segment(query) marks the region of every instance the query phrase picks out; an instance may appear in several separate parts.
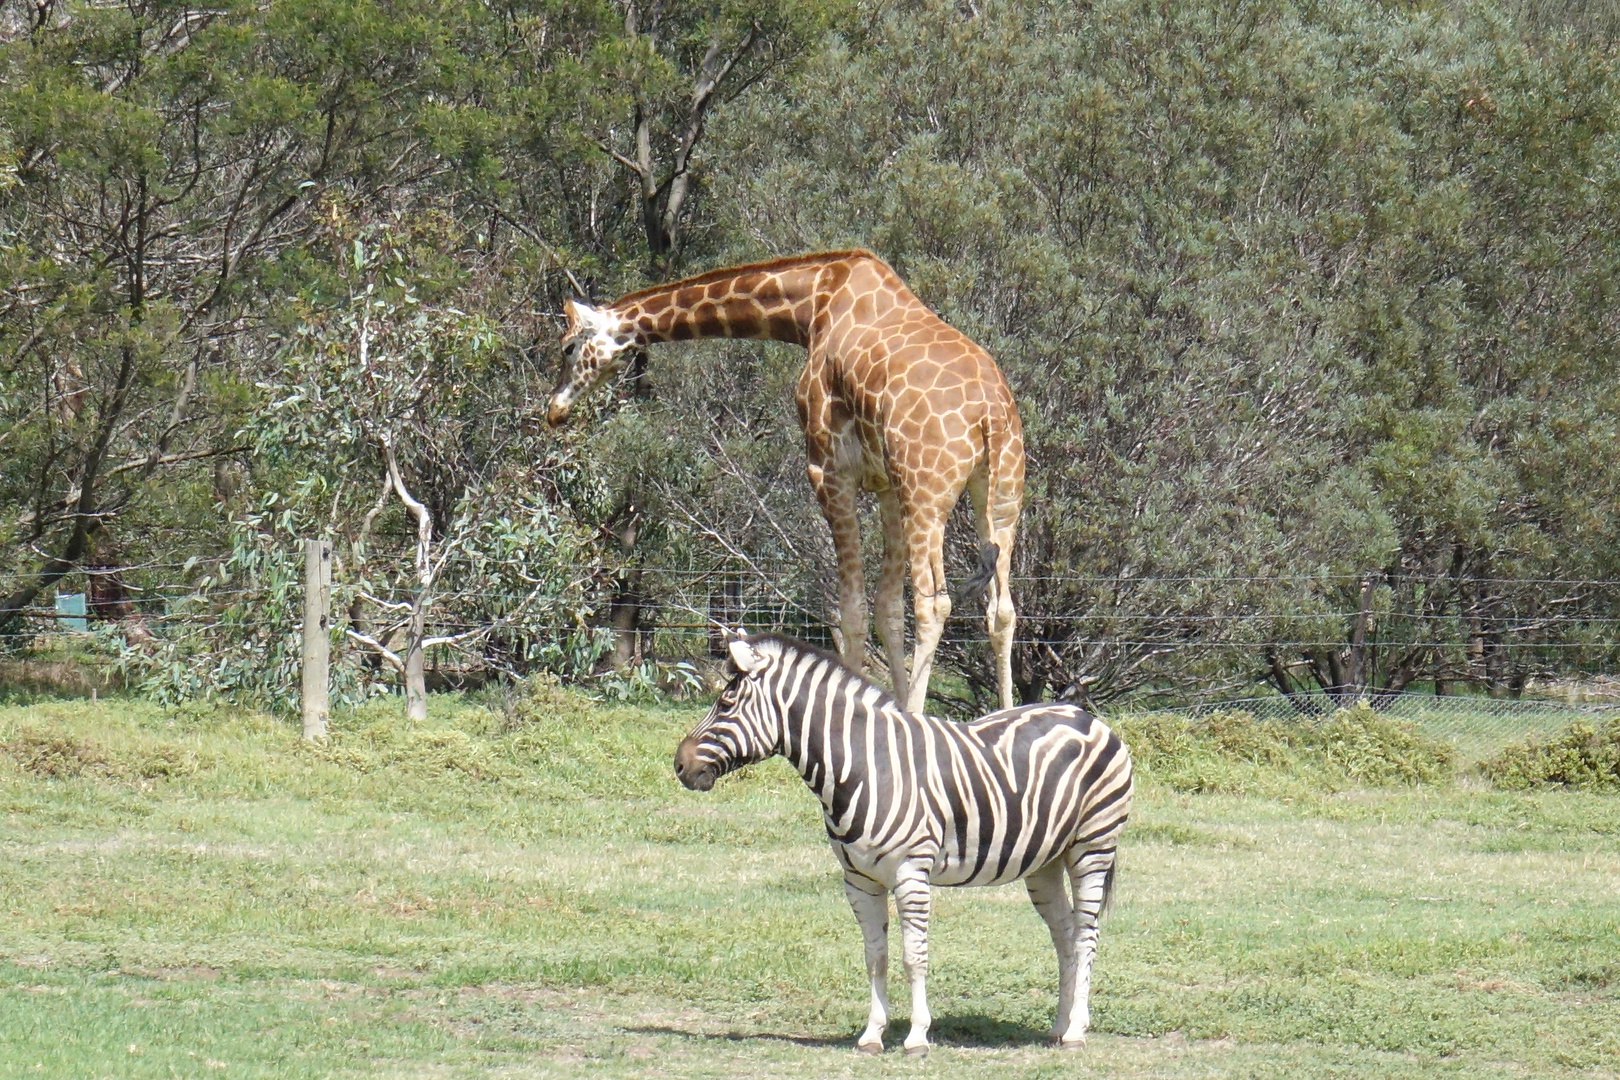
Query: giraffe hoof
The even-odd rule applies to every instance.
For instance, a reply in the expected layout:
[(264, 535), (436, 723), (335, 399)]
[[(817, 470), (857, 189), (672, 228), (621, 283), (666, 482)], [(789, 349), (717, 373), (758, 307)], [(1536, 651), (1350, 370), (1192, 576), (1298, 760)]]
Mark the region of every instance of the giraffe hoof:
[(856, 1051), (860, 1053), (872, 1056), (877, 1056), (882, 1054), (884, 1050), (883, 1046), (881, 1042), (873, 1043), (857, 1043)]
[(1065, 1050), (1075, 1050), (1084, 1049), (1087, 1041), (1086, 1036), (1084, 1034), (1072, 1039), (1067, 1038), (1057, 1040), (1055, 1044), (1058, 1048)]
[(930, 1048), (928, 1044), (923, 1044), (916, 1046), (909, 1046), (905, 1048), (905, 1055), (908, 1057), (919, 1058), (926, 1057), (929, 1053)]

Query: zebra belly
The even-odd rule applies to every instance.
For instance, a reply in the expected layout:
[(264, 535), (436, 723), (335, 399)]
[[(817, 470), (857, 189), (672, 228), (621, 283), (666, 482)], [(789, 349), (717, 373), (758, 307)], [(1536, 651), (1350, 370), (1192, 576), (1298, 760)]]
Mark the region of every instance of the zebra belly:
[(930, 841), (901, 847), (880, 848), (857, 841), (852, 843), (831, 839), (831, 847), (840, 864), (847, 871), (851, 871), (891, 889), (904, 877), (914, 877), (919, 868), (933, 883), (934, 877), (930, 870), (938, 859), (938, 846)]
[(1059, 845), (1049, 858), (1041, 860), (1040, 864), (1021, 868), (1016, 859), (997, 875), (994, 859), (976, 868), (976, 860), (970, 857), (964, 861), (953, 853), (948, 855), (932, 845), (919, 849), (877, 851), (863, 845), (831, 840), (831, 845), (840, 865), (847, 870), (891, 888), (905, 875), (902, 871), (909, 866), (923, 871), (930, 884), (945, 887), (1001, 885), (1017, 881), (1048, 863), (1067, 849), (1068, 844)]

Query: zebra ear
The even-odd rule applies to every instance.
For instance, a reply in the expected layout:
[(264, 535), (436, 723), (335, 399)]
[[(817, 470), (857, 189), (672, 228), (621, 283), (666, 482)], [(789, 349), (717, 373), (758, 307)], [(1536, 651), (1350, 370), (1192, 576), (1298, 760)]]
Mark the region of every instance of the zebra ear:
[(728, 648), (732, 661), (740, 671), (746, 674), (751, 674), (764, 666), (765, 658), (746, 641), (741, 639), (729, 641)]

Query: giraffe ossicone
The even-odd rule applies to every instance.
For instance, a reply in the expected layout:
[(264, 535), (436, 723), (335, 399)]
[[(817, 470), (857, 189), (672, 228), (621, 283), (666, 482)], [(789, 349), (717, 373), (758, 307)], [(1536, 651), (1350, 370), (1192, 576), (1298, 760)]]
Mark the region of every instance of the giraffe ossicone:
[[(856, 500), (861, 489), (876, 493), (883, 525), (884, 555), (875, 601), (877, 627), (897, 694), (911, 711), (922, 712), (934, 655), (952, 606), (942, 561), (945, 521), (965, 489), (971, 498), (981, 551), (986, 553), (986, 616), (1003, 708), (1012, 706), (1011, 654), (1016, 616), (1009, 588), (1011, 554), (1025, 485), (1021, 422), (1010, 390), (991, 355), (924, 305), (884, 261), (866, 250), (810, 254), (727, 268), (628, 294), (603, 307), (569, 301), (563, 370), (546, 412), (551, 424), (564, 423), (577, 401), (624, 366), (626, 349), (666, 341), (729, 337), (780, 340), (805, 346), (809, 354), (794, 395), (806, 441), (807, 473), (833, 537), (838, 559), (840, 648), (847, 663), (863, 668), (868, 625)], [(917, 637), (909, 668), (904, 655), (904, 586), (909, 565)]]

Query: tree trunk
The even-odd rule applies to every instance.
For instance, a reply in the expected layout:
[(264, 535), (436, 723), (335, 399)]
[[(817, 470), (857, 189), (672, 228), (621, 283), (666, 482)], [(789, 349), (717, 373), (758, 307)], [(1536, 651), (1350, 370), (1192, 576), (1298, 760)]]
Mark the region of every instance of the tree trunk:
[(427, 706), (423, 641), (425, 637), (426, 607), (426, 595), (419, 594), (413, 607), (404, 665), (404, 681), (407, 720), (425, 721), (427, 717)]
[[(411, 720), (425, 720), (427, 716), (424, 661), (423, 655), (427, 612), (435, 574), (432, 558), (433, 527), (431, 513), (423, 503), (412, 495), (405, 483), (398, 465), (391, 438), (383, 437), (380, 442), (391, 483), (395, 491), (417, 521), (417, 538), (415, 558), (418, 586), (412, 602), (412, 612), (403, 667), (407, 718)], [(366, 337), (362, 333), (362, 349), (366, 348)]]
[[(609, 622), (614, 638), (613, 648), (607, 660), (609, 669), (621, 668), (640, 657), (640, 619), (644, 602), (642, 590), (643, 570), (640, 566), (628, 566), (621, 570), (618, 586), (610, 605)], [(634, 504), (634, 494), (632, 490), (626, 494), (618, 525), (613, 534), (622, 554), (628, 560), (633, 556), (640, 531), (641, 514)]]
[(610, 607), (610, 622), (614, 635), (614, 646), (610, 658), (610, 666), (617, 670), (642, 659), (640, 620), (644, 598), (641, 592), (643, 572), (639, 566), (626, 572)]
[(1044, 701), (1048, 690), (1048, 682), (1037, 664), (1032, 662), (1029, 654), (1030, 650), (1026, 645), (1015, 646), (1013, 657), (1013, 673), (1014, 683), (1018, 690), (1021, 705), (1036, 704)]

